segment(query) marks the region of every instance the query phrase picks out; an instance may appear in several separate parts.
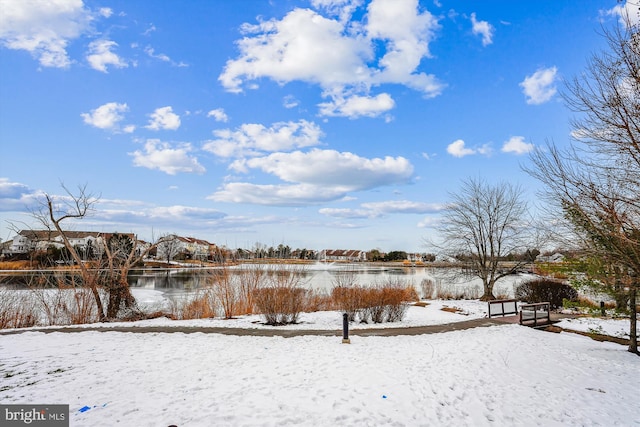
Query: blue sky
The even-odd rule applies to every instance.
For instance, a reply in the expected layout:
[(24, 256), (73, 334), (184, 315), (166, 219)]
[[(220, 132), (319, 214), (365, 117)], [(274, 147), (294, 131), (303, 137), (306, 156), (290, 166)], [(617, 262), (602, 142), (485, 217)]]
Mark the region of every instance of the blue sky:
[(143, 240), (169, 233), (197, 237), (230, 247), (252, 248), (256, 243), (314, 249), (334, 248), (424, 251), (424, 238), (432, 236), (445, 204), (464, 178), (480, 178), (492, 183), (507, 181), (522, 186), (533, 211), (538, 183), (522, 171), (531, 149), (550, 140), (561, 146), (569, 141), (571, 115), (559, 96), (563, 80), (582, 72), (589, 56), (605, 46), (600, 28), (617, 24), (621, 10), (639, 7), (610, 0), (556, 1), (279, 0), (189, 1), (0, 0), (0, 239), (13, 237), (7, 221), (33, 226), (28, 213), (43, 192), (63, 196), (62, 183), (73, 190), (80, 184), (101, 197), (92, 216), (71, 227), (78, 230), (134, 232)]

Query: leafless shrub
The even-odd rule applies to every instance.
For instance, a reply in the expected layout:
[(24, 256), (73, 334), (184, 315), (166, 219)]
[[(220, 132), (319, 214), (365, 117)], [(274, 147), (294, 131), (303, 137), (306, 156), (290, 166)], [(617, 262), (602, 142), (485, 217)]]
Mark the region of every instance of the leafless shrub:
[(350, 321), (370, 322), (377, 323), (402, 321), (408, 308), (407, 302), (419, 299), (414, 287), (398, 281), (389, 281), (383, 285), (379, 285), (368, 287), (355, 286), (351, 287), (335, 287), (332, 291), (332, 298), (336, 307), (348, 314)]
[(363, 300), (365, 295), (365, 288), (358, 286), (337, 286), (332, 289), (331, 297), (335, 306), (340, 310), (347, 313), (349, 321), (355, 321), (358, 314), (363, 308), (365, 304)]
[(214, 297), (210, 288), (197, 290), (192, 296), (182, 300), (178, 300), (177, 307), (177, 318), (185, 320), (192, 319), (213, 318), (216, 314)]
[(332, 296), (327, 291), (313, 290), (308, 293), (305, 302), (304, 312), (310, 312), (327, 311), (336, 309)]
[(229, 319), (238, 314), (239, 309), (241, 305), (247, 305), (242, 301), (243, 297), (241, 277), (227, 269), (213, 270), (210, 277), (210, 287), (209, 291), (215, 302), (221, 307), (224, 318)]
[(422, 293), (423, 299), (432, 299), (434, 295), (435, 289), (435, 284), (433, 279), (430, 279), (426, 278), (422, 280), (420, 285)]
[(34, 326), (37, 324), (38, 314), (37, 307), (33, 299), (25, 292), (8, 289), (0, 289), (0, 329), (11, 328), (21, 328)]
[(272, 325), (281, 325), (297, 323), (300, 313), (305, 309), (310, 291), (301, 287), (303, 283), (304, 271), (304, 267), (288, 268), (277, 268), (277, 267), (265, 273), (266, 279), (260, 288), (256, 289), (252, 292), (253, 299), (257, 308), (264, 317), (267, 324)]
[(464, 294), (458, 291), (455, 285), (450, 283), (445, 283), (439, 282), (436, 287), (436, 298), (443, 300), (450, 300), (463, 299)]
[(305, 298), (309, 291), (305, 289), (297, 287), (267, 287), (256, 289), (253, 294), (254, 300), (258, 309), (265, 319), (267, 325), (283, 325), (297, 323), (299, 315), (305, 306)]
[(246, 314), (253, 314), (255, 310), (255, 303), (253, 299), (254, 291), (259, 288), (261, 283), (265, 276), (265, 272), (263, 267), (256, 267), (251, 269), (240, 271), (240, 292), (242, 297), (240, 302), (239, 313)]

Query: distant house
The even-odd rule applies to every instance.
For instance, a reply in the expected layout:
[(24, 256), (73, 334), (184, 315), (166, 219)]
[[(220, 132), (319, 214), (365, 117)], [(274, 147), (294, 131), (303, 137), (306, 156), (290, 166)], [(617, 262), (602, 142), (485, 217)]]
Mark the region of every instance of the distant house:
[[(28, 253), (32, 251), (45, 251), (50, 245), (59, 248), (64, 247), (64, 241), (62, 236), (58, 231), (40, 230), (21, 230), (13, 239), (11, 243), (5, 251), (5, 254), (12, 255)], [(104, 242), (109, 240), (115, 233), (108, 233), (81, 231), (65, 231), (64, 234), (68, 239), (71, 246), (79, 248), (82, 250), (92, 247), (100, 251), (102, 249)], [(130, 233), (122, 233), (133, 240), (135, 240), (135, 235)]]
[(181, 254), (191, 259), (206, 260), (214, 256), (217, 251), (217, 246), (205, 240), (199, 239), (192, 237), (184, 237), (175, 235), (171, 235), (164, 238), (158, 246), (157, 253), (157, 258), (164, 259), (172, 259)]
[(564, 262), (566, 258), (563, 254), (559, 253), (555, 253), (550, 255), (544, 256), (540, 255), (536, 258), (536, 262), (558, 263), (563, 262)]
[(331, 261), (354, 262), (358, 262), (367, 261), (367, 256), (366, 251), (356, 250), (338, 250), (326, 249), (320, 252), (319, 260), (324, 261)]

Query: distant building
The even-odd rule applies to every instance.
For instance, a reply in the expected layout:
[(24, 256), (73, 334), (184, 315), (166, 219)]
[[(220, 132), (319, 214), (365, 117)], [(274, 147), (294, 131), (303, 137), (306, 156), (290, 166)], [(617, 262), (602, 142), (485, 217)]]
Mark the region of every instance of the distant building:
[(537, 262), (541, 262), (556, 263), (564, 262), (566, 258), (563, 254), (559, 253), (555, 253), (550, 255), (545, 256), (539, 255), (537, 256), (535, 261)]
[(355, 262), (360, 262), (367, 261), (367, 255), (366, 251), (354, 250), (338, 250), (326, 249), (322, 250), (319, 256), (319, 260), (324, 261), (332, 261)]
[[(62, 236), (58, 231), (40, 230), (22, 230), (14, 237), (9, 245), (3, 250), (3, 254), (8, 255), (12, 255), (25, 254), (34, 251), (46, 251), (49, 246), (60, 248), (64, 247), (64, 241)], [(110, 233), (79, 231), (65, 231), (64, 234), (67, 238), (72, 246), (85, 250), (91, 247), (101, 252), (104, 242), (109, 240), (114, 234), (118, 234), (127, 236), (135, 242), (135, 235), (131, 233)]]

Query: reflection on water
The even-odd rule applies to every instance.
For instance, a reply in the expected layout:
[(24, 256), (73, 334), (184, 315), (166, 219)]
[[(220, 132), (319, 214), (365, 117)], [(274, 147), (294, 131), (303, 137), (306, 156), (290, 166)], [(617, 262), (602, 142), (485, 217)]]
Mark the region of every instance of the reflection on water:
[[(404, 284), (418, 286), (423, 279), (432, 277), (432, 269), (424, 267), (413, 268), (405, 267), (386, 267), (372, 266), (365, 264), (330, 264), (319, 263), (311, 265), (281, 264), (277, 265), (246, 264), (227, 268), (226, 271), (231, 274), (239, 274), (252, 270), (260, 270), (267, 274), (274, 274), (281, 269), (299, 275), (301, 284), (309, 289), (328, 290), (335, 286), (348, 284), (366, 286), (388, 283), (396, 283), (400, 282)], [(183, 270), (143, 270), (133, 271), (128, 278), (132, 287), (160, 290), (170, 292), (174, 290), (193, 290), (204, 287), (212, 282), (214, 274), (221, 274), (222, 269), (187, 269)]]
[[(299, 279), (297, 283), (307, 288), (322, 292), (329, 292), (333, 287), (350, 285), (371, 286), (389, 284), (415, 287), (419, 294), (430, 292), (422, 289), (422, 281), (429, 282), (437, 288), (441, 287), (445, 291), (456, 294), (461, 294), (460, 289), (477, 288), (477, 292), (481, 292), (482, 284), (478, 278), (460, 277), (460, 269), (425, 267), (375, 266), (368, 264), (317, 263), (309, 265), (289, 264), (245, 264), (224, 268), (157, 269), (131, 270), (129, 277), (130, 287), (148, 289), (160, 291), (168, 296), (176, 296), (186, 294), (211, 285), (214, 281), (216, 275), (227, 273), (236, 275), (249, 274), (253, 271), (258, 270), (266, 275), (264, 279), (273, 278), (284, 270), (296, 275)], [(73, 273), (43, 271), (39, 272), (0, 272), (0, 286), (9, 288), (46, 287), (49, 282), (54, 288), (62, 277), (73, 278)], [(506, 278), (497, 283), (493, 292), (497, 295), (513, 295), (514, 286), (533, 276), (521, 275), (516, 277)]]

